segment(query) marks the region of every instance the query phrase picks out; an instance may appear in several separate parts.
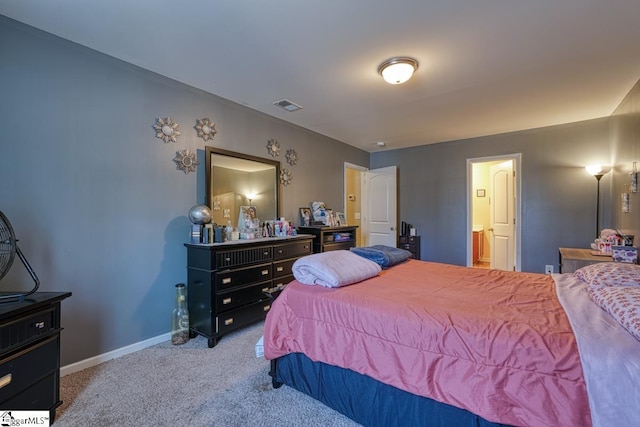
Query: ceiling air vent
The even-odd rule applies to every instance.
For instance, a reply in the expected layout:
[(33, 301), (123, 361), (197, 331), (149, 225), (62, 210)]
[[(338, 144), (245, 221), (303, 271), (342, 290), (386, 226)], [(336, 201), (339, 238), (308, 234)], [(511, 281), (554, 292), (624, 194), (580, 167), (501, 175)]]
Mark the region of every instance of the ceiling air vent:
[(273, 104), (290, 112), (296, 111), (301, 109), (303, 108), (299, 105), (294, 103), (289, 100), (285, 99), (278, 101), (273, 103)]

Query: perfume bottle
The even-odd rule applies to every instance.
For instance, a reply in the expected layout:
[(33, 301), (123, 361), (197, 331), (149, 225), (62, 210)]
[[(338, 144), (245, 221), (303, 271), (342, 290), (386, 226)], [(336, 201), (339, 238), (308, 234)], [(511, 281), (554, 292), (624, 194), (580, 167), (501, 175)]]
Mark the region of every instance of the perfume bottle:
[(175, 285), (176, 298), (175, 305), (172, 315), (172, 320), (171, 343), (174, 345), (179, 345), (188, 342), (189, 338), (189, 315), (187, 305), (187, 290), (184, 283), (180, 283)]
[(638, 190), (638, 174), (636, 164), (636, 162), (633, 162), (632, 172), (630, 174), (630, 178), (629, 191), (632, 193), (636, 193)]

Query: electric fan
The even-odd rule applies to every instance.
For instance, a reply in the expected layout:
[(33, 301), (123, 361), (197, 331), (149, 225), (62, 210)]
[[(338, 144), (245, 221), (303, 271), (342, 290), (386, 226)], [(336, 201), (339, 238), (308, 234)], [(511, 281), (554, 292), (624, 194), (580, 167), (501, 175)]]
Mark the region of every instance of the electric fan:
[(17, 240), (11, 225), (6, 216), (0, 210), (0, 280), (7, 274), (12, 265), (16, 253), (34, 281), (35, 285), (31, 291), (27, 292), (16, 292), (0, 295), (0, 302), (5, 302), (2, 300), (11, 299), (22, 298), (36, 292), (39, 286), (40, 282), (35, 273), (19, 248), (17, 244)]

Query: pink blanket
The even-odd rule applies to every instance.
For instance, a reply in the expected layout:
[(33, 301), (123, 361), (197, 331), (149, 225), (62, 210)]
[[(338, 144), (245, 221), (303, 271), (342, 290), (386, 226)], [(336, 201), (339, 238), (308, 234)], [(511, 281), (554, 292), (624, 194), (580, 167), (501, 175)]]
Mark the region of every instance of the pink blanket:
[(303, 285), (293, 280), (273, 304), (265, 322), (264, 343), (265, 357), (270, 360), (292, 352), (302, 352), (312, 359), (355, 371), (409, 392), (466, 409), (491, 421), (514, 425), (541, 426), (591, 426), (591, 421), (585, 384), (576, 343), (567, 317), (557, 298), (553, 280), (547, 275), (484, 270), (411, 260), (384, 271), (378, 276), (353, 285), (334, 289)]

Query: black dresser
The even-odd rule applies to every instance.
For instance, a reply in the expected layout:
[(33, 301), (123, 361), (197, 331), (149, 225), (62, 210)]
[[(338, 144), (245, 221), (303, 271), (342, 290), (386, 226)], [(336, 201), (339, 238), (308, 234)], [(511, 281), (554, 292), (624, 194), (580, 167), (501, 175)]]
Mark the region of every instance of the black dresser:
[(221, 336), (252, 323), (264, 319), (270, 308), (273, 293), (281, 291), (293, 278), (292, 271), (293, 263), (300, 257), (311, 254), (313, 235), (298, 235), (289, 237), (231, 241), (217, 244), (184, 244), (187, 248), (187, 264), (188, 276), (187, 293), (190, 324), (190, 336), (194, 337), (198, 334), (208, 337), (208, 347), (214, 347)]
[(59, 389), (60, 375), (60, 338), (61, 324), (60, 319), (61, 301), (70, 296), (71, 292), (37, 292), (21, 300), (0, 303), (0, 410), (49, 410), (51, 423), (55, 420), (55, 409), (61, 404)]

